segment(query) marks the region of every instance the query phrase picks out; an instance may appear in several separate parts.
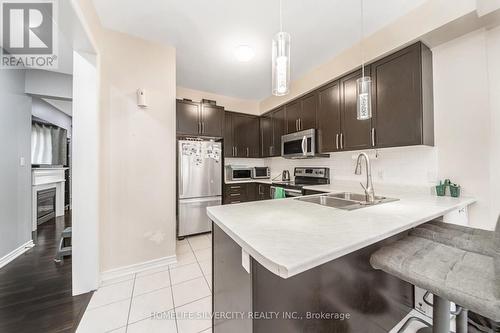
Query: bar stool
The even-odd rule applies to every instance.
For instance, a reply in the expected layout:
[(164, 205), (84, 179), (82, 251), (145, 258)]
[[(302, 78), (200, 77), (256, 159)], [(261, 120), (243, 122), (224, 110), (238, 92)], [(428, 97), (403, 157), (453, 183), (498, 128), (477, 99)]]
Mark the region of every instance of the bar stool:
[(58, 263), (64, 260), (64, 256), (68, 256), (72, 254), (72, 247), (71, 243), (72, 233), (72, 228), (70, 227), (66, 227), (61, 234), (61, 237), (54, 261)]
[[(471, 251), (441, 243), (427, 238), (412, 235), (380, 249), (372, 255), (370, 262), (375, 269), (380, 269), (403, 280), (429, 291), (434, 295), (433, 308), (433, 322), (432, 333), (448, 333), (450, 329), (450, 301), (460, 305), (463, 310), (457, 315), (457, 333), (467, 333), (467, 310), (470, 310), (495, 321), (500, 321), (500, 218), (496, 233), (491, 233), (494, 235), (490, 255), (483, 254), (478, 251)], [(462, 244), (464, 248), (477, 245), (472, 241), (467, 246)]]

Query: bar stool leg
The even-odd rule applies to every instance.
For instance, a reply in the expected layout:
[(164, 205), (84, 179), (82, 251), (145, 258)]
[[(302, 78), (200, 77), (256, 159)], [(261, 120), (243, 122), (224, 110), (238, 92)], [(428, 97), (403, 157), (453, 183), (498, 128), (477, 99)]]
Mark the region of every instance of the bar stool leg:
[(468, 310), (462, 308), (460, 313), (457, 315), (456, 320), (456, 333), (467, 333), (468, 329)]
[(434, 294), (433, 301), (433, 333), (450, 333), (450, 303), (449, 301), (435, 295)]

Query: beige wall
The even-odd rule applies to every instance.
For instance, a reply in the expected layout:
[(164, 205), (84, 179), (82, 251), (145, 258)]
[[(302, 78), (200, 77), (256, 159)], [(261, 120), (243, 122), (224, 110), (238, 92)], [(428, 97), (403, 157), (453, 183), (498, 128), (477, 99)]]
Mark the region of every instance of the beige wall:
[(221, 95), (211, 93), (177, 86), (177, 98), (181, 99), (183, 98), (190, 99), (194, 101), (200, 101), (204, 99), (216, 100), (218, 105), (224, 106), (226, 110), (257, 115), (259, 115), (259, 102), (252, 100), (247, 100)]
[[(90, 0), (77, 0), (99, 53), (100, 101), (101, 190), (100, 195), (100, 266), (102, 272), (147, 261), (175, 255), (175, 100), (176, 94), (175, 49), (102, 28)], [(136, 91), (139, 87), (147, 90), (148, 108), (139, 108), (136, 104)]]

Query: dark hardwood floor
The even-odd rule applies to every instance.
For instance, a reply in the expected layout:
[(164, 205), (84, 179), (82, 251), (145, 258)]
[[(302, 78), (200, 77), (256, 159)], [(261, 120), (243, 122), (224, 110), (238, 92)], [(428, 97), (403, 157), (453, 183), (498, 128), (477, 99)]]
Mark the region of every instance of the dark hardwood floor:
[(63, 217), (59, 217), (46, 222), (38, 226), (38, 245), (4, 267), (0, 271), (0, 333), (65, 332), (74, 332), (90, 300), (92, 293), (72, 297), (72, 264), (71, 257), (66, 257), (62, 263), (55, 263), (54, 259), (59, 242), (61, 233), (64, 228), (71, 225), (71, 216), (69, 212)]

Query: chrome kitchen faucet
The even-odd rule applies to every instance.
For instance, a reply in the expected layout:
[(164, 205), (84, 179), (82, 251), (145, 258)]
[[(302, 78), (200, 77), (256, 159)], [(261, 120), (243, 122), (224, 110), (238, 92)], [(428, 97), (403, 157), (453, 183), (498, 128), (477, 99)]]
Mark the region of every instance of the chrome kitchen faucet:
[(365, 152), (359, 154), (357, 160), (356, 164), (355, 173), (356, 175), (360, 175), (362, 174), (361, 169), (361, 160), (363, 156), (365, 160), (366, 170), (366, 185), (363, 185), (363, 183), (360, 183), (363, 188), (365, 192), (366, 200), (366, 202), (371, 204), (375, 202), (375, 194), (373, 185), (372, 181), (371, 170), (371, 165), (369, 157)]

